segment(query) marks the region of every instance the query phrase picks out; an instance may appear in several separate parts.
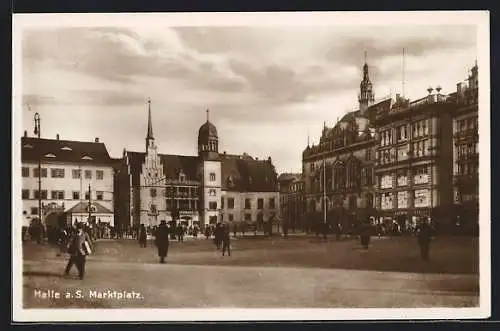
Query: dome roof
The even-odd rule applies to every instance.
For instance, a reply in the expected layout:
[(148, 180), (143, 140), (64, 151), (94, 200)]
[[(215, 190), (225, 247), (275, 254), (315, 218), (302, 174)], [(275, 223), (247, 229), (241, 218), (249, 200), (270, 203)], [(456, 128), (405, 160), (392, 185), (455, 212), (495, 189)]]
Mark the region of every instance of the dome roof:
[(218, 136), (216, 127), (212, 123), (207, 120), (204, 124), (200, 127), (198, 137), (199, 140), (203, 139), (204, 140), (210, 137), (217, 138)]

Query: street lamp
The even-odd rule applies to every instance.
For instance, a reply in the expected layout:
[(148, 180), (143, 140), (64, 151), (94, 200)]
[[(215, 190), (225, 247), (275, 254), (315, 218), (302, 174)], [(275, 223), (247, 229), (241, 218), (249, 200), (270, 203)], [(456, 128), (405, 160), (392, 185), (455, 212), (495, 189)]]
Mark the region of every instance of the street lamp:
[[(42, 211), (41, 213), (42, 206), (42, 202), (41, 181), (41, 153), (38, 158), (38, 213), (39, 221), (42, 222)], [(36, 112), (34, 116), (34, 134), (38, 136), (37, 137), (40, 141), (41, 135), (40, 121), (41, 122), (40, 116), (38, 112)]]

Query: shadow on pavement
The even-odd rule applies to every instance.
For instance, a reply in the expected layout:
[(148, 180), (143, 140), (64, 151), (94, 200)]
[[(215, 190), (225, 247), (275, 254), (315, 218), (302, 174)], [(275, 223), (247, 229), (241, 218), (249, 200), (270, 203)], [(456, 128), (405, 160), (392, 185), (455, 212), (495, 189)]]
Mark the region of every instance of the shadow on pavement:
[(49, 271), (23, 271), (23, 276), (27, 276), (44, 277), (58, 277), (63, 278), (63, 275), (60, 273)]

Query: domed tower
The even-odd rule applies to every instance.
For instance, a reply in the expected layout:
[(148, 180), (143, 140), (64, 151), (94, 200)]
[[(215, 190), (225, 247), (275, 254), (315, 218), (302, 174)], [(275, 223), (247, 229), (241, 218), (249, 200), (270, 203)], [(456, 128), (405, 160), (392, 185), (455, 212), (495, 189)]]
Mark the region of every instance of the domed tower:
[(366, 60), (366, 51), (365, 53), (365, 63), (363, 67), (363, 79), (360, 84), (360, 94), (358, 99), (359, 103), (360, 113), (363, 114), (366, 109), (374, 103), (374, 96), (372, 84), (369, 78), (369, 69)]
[(207, 108), (207, 121), (200, 127), (198, 135), (198, 147), (199, 163), (198, 171), (201, 181), (200, 208), (200, 220), (203, 227), (209, 224), (214, 224), (221, 221), (220, 217), (221, 205), (221, 185), (222, 181), (221, 164), (221, 160), (218, 153), (218, 136), (216, 127), (209, 121), (209, 111)]
[(198, 135), (198, 155), (204, 160), (216, 160), (219, 158), (218, 149), (218, 136), (216, 127), (209, 120), (209, 111), (207, 108), (207, 121), (200, 127)]

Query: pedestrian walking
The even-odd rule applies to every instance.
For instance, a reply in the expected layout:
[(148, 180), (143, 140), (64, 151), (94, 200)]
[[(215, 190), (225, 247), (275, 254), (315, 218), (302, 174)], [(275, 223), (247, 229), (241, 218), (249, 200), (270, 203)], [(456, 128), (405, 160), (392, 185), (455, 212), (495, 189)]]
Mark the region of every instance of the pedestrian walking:
[(76, 265), (80, 279), (83, 279), (85, 274), (86, 256), (90, 254), (93, 250), (92, 242), (88, 233), (84, 231), (82, 223), (77, 223), (77, 228), (71, 236), (69, 243), (67, 247), (67, 250), (70, 255), (67, 265), (64, 272), (64, 276), (68, 276), (71, 269), (73, 265)]
[(417, 229), (418, 233), (418, 240), (420, 248), (421, 256), (424, 261), (428, 261), (429, 259), (430, 242), (432, 237), (432, 229), (427, 218), (424, 218), (420, 223)]
[(147, 232), (144, 224), (141, 224), (139, 230), (139, 243), (141, 248), (147, 247)]
[(183, 226), (181, 224), (177, 229), (177, 236), (178, 242), (183, 242), (184, 237), (184, 233), (185, 231)]
[(158, 249), (158, 254), (160, 258), (160, 263), (165, 263), (165, 259), (168, 253), (169, 243), (169, 239), (170, 231), (166, 224), (166, 221), (162, 220), (156, 231), (155, 236), (155, 242)]
[(62, 227), (59, 230), (57, 241), (57, 243), (59, 247), (59, 252), (55, 255), (59, 257), (60, 256), (67, 251), (67, 247), (69, 236), (70, 234), (69, 229)]
[(228, 254), (229, 257), (231, 255), (230, 240), (230, 231), (229, 226), (228, 224), (224, 224), (220, 229), (221, 234), (222, 250), (222, 256), (224, 256), (226, 251)]
[(365, 250), (369, 248), (369, 244), (371, 240), (371, 224), (369, 220), (367, 221), (365, 221), (361, 226), (360, 233), (360, 237), (361, 243)]
[(217, 223), (215, 228), (214, 235), (214, 242), (217, 248), (217, 250), (220, 250), (222, 241), (222, 232), (223, 230), (220, 223)]

